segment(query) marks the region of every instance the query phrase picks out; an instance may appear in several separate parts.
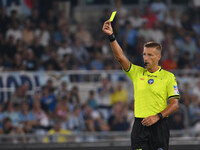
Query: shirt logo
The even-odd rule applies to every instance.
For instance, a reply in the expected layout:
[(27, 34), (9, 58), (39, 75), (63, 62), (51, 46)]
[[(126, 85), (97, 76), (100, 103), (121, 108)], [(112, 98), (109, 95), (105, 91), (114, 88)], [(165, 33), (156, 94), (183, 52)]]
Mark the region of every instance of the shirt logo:
[(154, 80), (153, 79), (149, 79), (148, 82), (148, 84), (153, 84), (154, 82)]
[(144, 78), (140, 78), (140, 80), (144, 80)]
[(174, 87), (174, 94), (179, 94), (178, 87), (177, 85), (172, 86)]

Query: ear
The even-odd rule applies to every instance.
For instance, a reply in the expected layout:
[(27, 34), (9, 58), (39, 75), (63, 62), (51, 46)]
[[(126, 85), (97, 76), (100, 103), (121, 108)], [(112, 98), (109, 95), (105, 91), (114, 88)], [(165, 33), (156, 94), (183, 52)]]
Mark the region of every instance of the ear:
[(160, 61), (161, 57), (161, 53), (158, 54), (158, 58)]

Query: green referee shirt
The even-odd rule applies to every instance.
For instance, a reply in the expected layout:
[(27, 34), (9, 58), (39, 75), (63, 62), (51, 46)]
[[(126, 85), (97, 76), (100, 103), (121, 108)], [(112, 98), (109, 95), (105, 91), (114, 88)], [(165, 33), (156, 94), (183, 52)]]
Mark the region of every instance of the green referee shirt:
[(174, 74), (160, 68), (157, 71), (152, 73), (150, 72), (146, 69), (142, 67), (135, 65), (131, 64), (129, 69), (128, 71), (124, 71), (129, 77), (132, 80), (134, 88), (134, 107), (135, 117), (140, 118), (145, 118), (149, 116), (154, 115), (164, 110), (167, 106), (167, 100), (173, 98), (180, 98), (176, 80)]

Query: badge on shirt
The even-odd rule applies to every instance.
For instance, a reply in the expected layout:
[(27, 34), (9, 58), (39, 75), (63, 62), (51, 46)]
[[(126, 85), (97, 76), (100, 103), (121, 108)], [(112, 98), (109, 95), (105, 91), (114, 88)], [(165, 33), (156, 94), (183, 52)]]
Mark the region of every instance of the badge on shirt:
[(148, 84), (153, 84), (154, 82), (154, 80), (153, 79), (149, 79), (148, 82)]
[(179, 94), (178, 87), (177, 85), (172, 86), (174, 87), (174, 94)]

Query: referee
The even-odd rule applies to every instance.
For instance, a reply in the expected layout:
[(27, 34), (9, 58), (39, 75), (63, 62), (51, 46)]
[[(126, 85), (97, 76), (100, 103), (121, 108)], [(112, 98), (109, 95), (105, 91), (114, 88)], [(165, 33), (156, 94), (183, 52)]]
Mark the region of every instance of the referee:
[[(104, 23), (102, 30), (108, 35), (113, 53), (118, 62), (120, 63), (124, 71), (129, 77), (132, 80), (134, 88), (134, 103), (135, 121), (132, 129), (131, 138), (131, 142), (132, 150), (168, 150), (169, 140), (169, 129), (167, 120), (167, 116), (179, 108), (178, 101), (180, 97), (175, 76), (171, 73), (162, 69), (158, 64), (161, 57), (161, 52), (162, 48), (161, 45), (155, 42), (149, 42), (144, 45), (143, 52), (143, 56), (145, 68), (132, 64), (127, 58), (124, 54), (121, 48), (115, 38), (111, 24), (109, 20)], [(167, 106), (167, 101), (170, 103)]]

